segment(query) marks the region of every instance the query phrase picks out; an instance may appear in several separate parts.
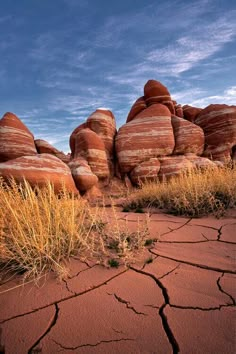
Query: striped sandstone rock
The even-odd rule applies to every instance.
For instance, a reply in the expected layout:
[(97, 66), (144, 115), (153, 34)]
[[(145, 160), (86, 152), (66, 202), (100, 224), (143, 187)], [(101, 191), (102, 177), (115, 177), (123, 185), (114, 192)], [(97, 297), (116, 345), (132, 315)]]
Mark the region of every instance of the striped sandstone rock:
[(205, 136), (205, 145), (204, 156), (217, 160), (221, 161), (230, 160), (232, 155), (232, 149), (236, 144), (236, 106), (230, 106), (222, 104), (211, 104), (200, 112), (194, 122), (203, 129)]
[(181, 155), (182, 156), (168, 156), (159, 158), (160, 164), (160, 168), (159, 175), (158, 175), (161, 181), (165, 180), (178, 175), (185, 171), (190, 170), (194, 167), (193, 166), (190, 160), (188, 160), (185, 156)]
[(153, 181), (157, 179), (158, 173), (160, 169), (160, 163), (158, 159), (159, 158), (151, 158), (150, 160), (142, 162), (133, 169), (130, 174), (130, 178), (133, 184), (135, 185), (139, 185), (146, 181)]
[(145, 97), (143, 96), (139, 98), (135, 101), (135, 102), (131, 108), (131, 109), (127, 117), (126, 123), (127, 123), (133, 120), (136, 116), (138, 114), (146, 108), (147, 108), (147, 105), (145, 101)]
[(89, 128), (97, 134), (102, 140), (104, 142), (110, 173), (113, 177), (115, 171), (114, 160), (114, 139), (116, 132), (116, 125), (115, 118), (113, 114), (110, 110), (100, 109), (98, 109), (90, 115), (87, 120), (87, 127)]
[(176, 103), (177, 102), (173, 101), (174, 105), (175, 112), (175, 116), (182, 118), (184, 117), (183, 109), (181, 105)]
[(66, 189), (70, 192), (78, 194), (78, 190), (77, 190), (69, 167), (59, 159), (55, 156), (48, 154), (40, 154), (32, 156), (27, 156), (19, 157), (15, 159), (5, 162), (0, 163), (0, 176), (4, 178), (6, 181), (13, 177), (18, 183), (23, 182), (24, 178), (32, 187), (36, 186), (43, 187), (49, 182), (53, 184), (55, 189), (56, 193), (60, 191), (64, 185)]
[(2, 162), (17, 158), (17, 157), (29, 155), (36, 155), (37, 153), (36, 148), (34, 143), (34, 139), (33, 135), (29, 130), (17, 116), (12, 113), (7, 112), (0, 121), (0, 162)]
[(183, 110), (183, 114), (185, 119), (189, 121), (194, 123), (197, 116), (202, 110), (201, 108), (193, 107), (188, 105), (184, 105), (182, 108)]
[(176, 116), (172, 116), (171, 119), (175, 140), (175, 147), (172, 155), (183, 155), (187, 153), (194, 153), (197, 155), (202, 155), (204, 148), (204, 133), (202, 129), (198, 126), (182, 118)]
[(65, 163), (68, 163), (70, 160), (70, 155), (65, 155), (65, 154), (54, 147), (46, 141), (42, 139), (37, 139), (34, 141), (38, 153), (40, 154), (45, 153), (53, 155), (57, 157)]
[(176, 113), (175, 112), (174, 107), (170, 94), (168, 90), (163, 84), (158, 81), (154, 80), (150, 80), (145, 84), (144, 89), (144, 93), (146, 104), (149, 106), (156, 103), (161, 103), (167, 106), (172, 114)]
[(71, 151), (71, 160), (74, 156), (75, 146), (75, 139), (76, 135), (79, 131), (87, 128), (87, 123), (85, 123), (87, 122), (83, 123), (74, 129), (74, 131), (72, 132), (70, 136), (69, 143)]
[(218, 164), (215, 162), (220, 162), (218, 161), (212, 161), (207, 158), (203, 157), (197, 156), (194, 154), (189, 153), (184, 156), (193, 164), (193, 167), (202, 169), (211, 168), (216, 168)]
[(94, 174), (92, 172), (90, 167), (85, 159), (81, 158), (76, 158), (74, 159), (68, 163), (68, 165), (71, 170), (72, 175), (76, 185), (79, 191), (84, 192), (92, 188), (98, 181), (98, 177)]
[(92, 172), (99, 178), (106, 178), (110, 176), (108, 161), (104, 142), (97, 134), (87, 127), (86, 129), (79, 130), (79, 131), (75, 136), (75, 141), (74, 158), (83, 157), (88, 163), (90, 167)]
[(105, 147), (106, 151), (111, 158), (113, 156), (114, 148), (114, 137), (116, 133), (116, 125), (115, 118), (112, 112), (108, 110), (97, 109), (97, 110), (90, 115), (87, 120), (87, 127), (89, 128), (93, 131), (103, 140)]
[(167, 107), (161, 104), (154, 104), (144, 110), (135, 117), (135, 119), (121, 127), (118, 132), (115, 143), (116, 147), (116, 151), (120, 168), (122, 174), (131, 172), (130, 171), (142, 162), (154, 157), (163, 156), (172, 154), (175, 144), (173, 131), (171, 123), (171, 115)]

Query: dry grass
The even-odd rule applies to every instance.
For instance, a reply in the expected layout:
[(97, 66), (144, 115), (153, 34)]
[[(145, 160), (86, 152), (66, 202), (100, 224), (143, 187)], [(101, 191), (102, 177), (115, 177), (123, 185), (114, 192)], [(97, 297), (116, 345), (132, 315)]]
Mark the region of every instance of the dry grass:
[(144, 246), (147, 230), (146, 225), (142, 231), (138, 226), (137, 232), (130, 234), (129, 229), (120, 228), (115, 209), (113, 206), (113, 227), (107, 227), (108, 219), (104, 208), (96, 207), (92, 208), (81, 198), (75, 198), (64, 190), (59, 196), (54, 193), (53, 186), (49, 184), (43, 189), (32, 189), (26, 181), (20, 186), (13, 181), (8, 186), (0, 179), (0, 266), (8, 271), (20, 272), (24, 273), (24, 279), (36, 279), (49, 271), (55, 271), (61, 278), (66, 276), (67, 269), (66, 262), (73, 254), (84, 260), (91, 257), (100, 263), (109, 264), (109, 258), (123, 258), (125, 264), (132, 258), (136, 251)]
[(206, 215), (213, 214), (217, 217), (223, 216), (228, 208), (236, 208), (236, 166), (230, 166), (228, 167), (215, 169), (197, 170), (181, 175), (163, 183), (157, 181), (152, 183), (144, 183), (141, 188), (130, 195), (126, 207), (134, 208), (141, 207), (155, 207), (163, 209), (168, 212), (178, 215), (185, 215), (194, 217), (198, 217)]

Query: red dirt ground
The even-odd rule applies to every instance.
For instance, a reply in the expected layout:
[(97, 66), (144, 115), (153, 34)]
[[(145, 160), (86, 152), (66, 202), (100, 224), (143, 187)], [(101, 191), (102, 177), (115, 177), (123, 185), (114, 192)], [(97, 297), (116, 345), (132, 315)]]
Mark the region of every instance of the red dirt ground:
[[(155, 353), (170, 353), (197, 354), (203, 353), (230, 354), (236, 352), (235, 324), (236, 280), (235, 246), (236, 242), (236, 214), (219, 220), (212, 217), (192, 219), (153, 213), (150, 217), (150, 238), (158, 239), (153, 246), (146, 250), (141, 260), (126, 269), (123, 265), (117, 268), (108, 268), (89, 262), (82, 262), (77, 259), (70, 259), (70, 277), (60, 282), (51, 274), (37, 287), (33, 282), (22, 286), (20, 276), (10, 280), (2, 279), (0, 283), (0, 353), (11, 354), (36, 353), (50, 354), (59, 353), (118, 353), (122, 354)], [(145, 214), (125, 213), (119, 212), (120, 221), (127, 219), (132, 230), (137, 227), (137, 219), (145, 218)], [(153, 261), (147, 265), (146, 260), (152, 256)]]

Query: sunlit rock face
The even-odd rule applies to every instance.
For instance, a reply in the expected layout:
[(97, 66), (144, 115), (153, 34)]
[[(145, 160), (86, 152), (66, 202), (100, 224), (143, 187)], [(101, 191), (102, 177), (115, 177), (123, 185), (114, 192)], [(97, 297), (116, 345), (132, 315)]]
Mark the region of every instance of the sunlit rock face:
[(188, 121), (176, 116), (172, 116), (171, 119), (174, 134), (175, 142), (175, 147), (172, 155), (178, 155), (182, 154), (183, 155), (187, 153), (194, 153), (197, 155), (201, 155), (204, 150), (204, 133), (202, 129), (198, 126)]
[(63, 189), (65, 187), (69, 192), (78, 193), (69, 167), (59, 159), (55, 156), (48, 154), (39, 154), (32, 156), (24, 156), (4, 162), (0, 163), (0, 175), (4, 180), (8, 181), (13, 177), (17, 183), (21, 183), (25, 179), (32, 187), (37, 186), (42, 187), (46, 186), (48, 182), (54, 184), (54, 189), (56, 193)]
[(158, 179), (158, 175), (160, 168), (160, 161), (156, 158), (152, 158), (148, 160), (143, 162), (142, 162), (133, 169), (130, 174), (130, 178), (133, 184), (135, 185), (139, 185), (145, 182), (154, 181)]
[(138, 98), (132, 106), (126, 120), (126, 124), (127, 123), (131, 121), (142, 111), (146, 108), (147, 108), (147, 105), (145, 101), (145, 97), (143, 96), (139, 98)]
[(92, 172), (90, 167), (88, 163), (84, 158), (78, 157), (69, 162), (68, 165), (71, 170), (72, 175), (74, 179), (76, 186), (78, 190), (84, 192), (88, 190), (94, 186), (98, 181), (98, 177), (93, 173)]
[(222, 104), (211, 104), (201, 111), (198, 115), (195, 120), (195, 124), (199, 125), (203, 129), (205, 136), (205, 149), (203, 155), (214, 160), (224, 161), (228, 161), (232, 158), (233, 150), (236, 144), (236, 106), (230, 106)]
[(161, 104), (154, 104), (140, 112), (131, 122), (130, 122), (121, 127), (117, 133), (115, 146), (120, 168), (123, 174), (128, 173), (135, 167), (142, 162), (154, 157), (163, 156), (172, 154), (174, 147), (174, 136), (171, 121), (171, 114), (167, 107)]
[(0, 162), (2, 162), (17, 158), (17, 157), (31, 155), (36, 155), (37, 153), (36, 148), (34, 143), (34, 139), (33, 135), (29, 130), (17, 116), (13, 113), (7, 112), (0, 121)]
[(116, 132), (116, 124), (114, 115), (110, 110), (102, 109), (98, 109), (90, 115), (85, 123), (78, 126), (72, 133), (70, 137), (71, 159), (81, 157), (86, 160), (93, 174), (99, 178), (97, 179), (109, 180), (114, 175), (115, 167), (115, 163), (114, 158), (115, 154), (114, 149), (114, 139)]
[(45, 153), (53, 155), (57, 157), (65, 163), (68, 163), (70, 160), (70, 155), (67, 155), (57, 149), (46, 141), (42, 139), (37, 139), (34, 141), (38, 153), (40, 154)]
[(88, 128), (81, 130), (76, 134), (75, 141), (75, 147), (74, 158), (83, 157), (88, 163), (90, 167), (92, 172), (99, 178), (105, 178), (109, 177), (109, 168), (108, 161), (105, 148), (105, 145), (102, 139), (94, 132)]
[(175, 111), (173, 102), (171, 98), (171, 96), (168, 90), (161, 82), (154, 80), (150, 80), (145, 84), (144, 88), (144, 92), (145, 100), (148, 106), (157, 103), (161, 103), (167, 106), (172, 114), (175, 114)]
[(34, 136), (18, 117), (12, 113), (6, 113), (0, 121), (0, 176), (9, 179), (11, 174), (19, 183), (24, 178), (34, 185), (44, 186), (47, 179), (55, 185), (58, 191), (62, 181), (70, 191), (80, 191), (84, 196), (98, 195), (100, 187), (106, 187), (115, 176), (123, 180), (126, 185), (139, 185), (146, 181), (164, 180), (195, 168), (203, 169), (207, 167), (220, 168), (227, 161), (236, 159), (236, 106), (221, 105), (217, 104), (208, 106), (204, 109), (180, 104), (172, 98), (168, 88), (158, 81), (154, 80), (148, 80), (144, 87), (144, 94), (135, 101), (130, 110), (125, 123), (117, 133), (115, 118), (112, 112), (108, 109), (100, 108), (95, 111), (81, 124), (74, 129), (69, 140), (71, 153), (66, 155), (52, 146), (47, 141), (40, 139), (34, 140)]

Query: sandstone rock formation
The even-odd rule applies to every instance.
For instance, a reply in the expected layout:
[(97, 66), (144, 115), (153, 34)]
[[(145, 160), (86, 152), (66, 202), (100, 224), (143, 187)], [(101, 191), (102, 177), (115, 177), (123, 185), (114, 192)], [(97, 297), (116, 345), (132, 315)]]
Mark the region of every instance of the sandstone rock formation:
[(57, 157), (65, 163), (68, 163), (70, 160), (70, 155), (65, 155), (65, 154), (54, 147), (46, 141), (42, 139), (37, 139), (34, 141), (38, 153), (40, 154), (45, 153), (53, 155)]
[(182, 154), (183, 155), (187, 153), (194, 153), (197, 155), (202, 155), (204, 148), (204, 133), (202, 129), (198, 126), (188, 121), (176, 116), (172, 115), (171, 119), (175, 140), (175, 147), (173, 153), (174, 155), (178, 155)]
[(35, 140), (28, 128), (13, 113), (6, 113), (0, 121), (0, 175), (7, 179), (12, 175), (19, 182), (24, 177), (32, 184), (44, 185), (47, 178), (55, 184), (57, 190), (61, 185), (59, 180), (63, 180), (69, 190), (73, 191), (78, 190), (87, 196), (100, 195), (99, 187), (107, 187), (114, 176), (123, 180), (126, 186), (137, 185), (145, 181), (158, 179), (163, 180), (179, 174), (183, 171), (195, 168), (221, 167), (226, 160), (236, 160), (236, 106), (220, 105), (211, 105), (203, 109), (186, 105), (182, 106), (177, 102), (173, 100), (169, 91), (161, 82), (150, 80), (144, 85), (144, 95), (137, 99), (131, 108), (125, 124), (117, 132), (115, 118), (111, 111), (104, 109), (98, 109), (90, 115), (86, 121), (75, 128), (70, 137), (71, 154), (66, 155), (58, 150), (42, 139)]
[(114, 137), (116, 133), (116, 127), (115, 118), (112, 112), (104, 109), (98, 109), (88, 117), (87, 121), (76, 128), (72, 133), (70, 137), (71, 159), (81, 157), (86, 160), (93, 174), (103, 181), (108, 181), (114, 174), (115, 168), (114, 155)]
[(115, 143), (117, 156), (122, 174), (128, 173), (135, 167), (144, 161), (154, 157), (169, 155), (173, 152), (174, 146), (174, 136), (171, 121), (171, 114), (167, 107), (161, 104), (154, 104), (140, 112), (132, 121), (131, 121), (120, 128), (116, 137), (116, 141)]
[(59, 159), (55, 156), (48, 154), (39, 154), (32, 156), (24, 156), (4, 162), (0, 163), (0, 175), (3, 179), (7, 181), (13, 177), (18, 183), (23, 182), (24, 179), (29, 182), (32, 187), (36, 186), (43, 187), (49, 182), (53, 184), (55, 192), (58, 193), (64, 186), (68, 191), (73, 193), (78, 194), (78, 190), (77, 190), (69, 167)]
[(195, 119), (199, 113), (200, 113), (202, 109), (201, 108), (193, 107), (189, 105), (185, 105), (182, 107), (183, 111), (183, 115), (185, 119), (189, 120), (189, 121), (194, 123), (195, 121)]
[(71, 170), (72, 175), (74, 179), (76, 186), (77, 187), (79, 191), (84, 192), (92, 188), (98, 181), (98, 177), (94, 174), (92, 172), (90, 167), (88, 163), (85, 159), (81, 158), (76, 158), (74, 159), (68, 163), (68, 165)]
[(205, 138), (205, 145), (204, 156), (211, 158), (214, 160), (226, 161), (231, 159), (233, 149), (236, 145), (236, 106), (232, 106), (216, 104), (211, 104), (201, 111), (195, 119), (195, 123), (200, 126), (204, 130)]
[(34, 143), (34, 139), (33, 135), (29, 130), (17, 116), (12, 113), (7, 112), (0, 121), (0, 162), (2, 162), (17, 158), (18, 157), (30, 155), (36, 155), (37, 153), (36, 148)]
[(166, 105), (169, 109), (172, 114), (176, 114), (175, 113), (174, 105), (169, 92), (167, 88), (161, 83), (155, 80), (150, 80), (145, 84), (144, 88), (144, 92), (145, 100), (148, 106), (157, 103), (161, 103)]

